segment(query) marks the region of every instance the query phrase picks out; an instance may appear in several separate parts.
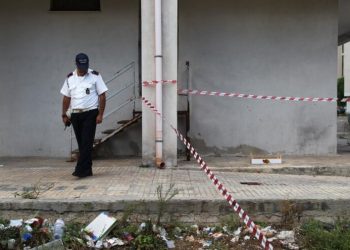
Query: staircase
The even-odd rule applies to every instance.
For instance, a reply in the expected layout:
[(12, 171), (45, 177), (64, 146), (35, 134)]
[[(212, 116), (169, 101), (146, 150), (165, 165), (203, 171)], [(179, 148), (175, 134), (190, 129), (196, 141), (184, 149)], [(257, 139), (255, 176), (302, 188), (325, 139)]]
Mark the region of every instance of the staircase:
[(94, 143), (94, 148), (105, 142), (117, 134), (121, 132), (128, 127), (135, 123), (142, 118), (142, 115), (137, 115), (130, 120), (123, 120), (118, 122), (118, 124), (122, 124), (121, 126), (115, 129), (106, 130), (101, 133), (106, 134), (106, 136), (100, 139), (96, 139)]
[[(107, 129), (102, 127), (102, 131), (99, 131), (100, 126), (98, 126), (93, 146), (94, 150), (113, 137), (118, 134), (122, 132), (129, 127), (140, 120), (141, 120), (142, 116), (142, 112), (138, 111), (135, 111), (136, 107), (136, 102), (138, 99), (138, 94), (135, 77), (136, 72), (135, 65), (135, 61), (126, 65), (116, 72), (106, 83), (109, 88), (111, 93), (107, 94), (107, 108), (112, 107), (105, 113), (104, 118), (104, 123), (105, 123), (112, 128)], [(73, 135), (72, 128), (71, 129), (71, 156), (68, 161), (72, 162), (77, 160), (79, 156), (79, 151), (78, 149), (73, 150), (73, 143), (76, 143), (76, 139)], [(108, 125), (108, 120), (110, 120), (112, 115), (117, 114), (115, 113), (119, 112), (118, 117), (121, 116), (125, 119), (117, 122), (118, 125), (114, 127), (114, 124), (116, 124), (115, 120), (110, 121)], [(114, 107), (114, 102), (124, 98), (127, 100), (122, 103), (118, 104)], [(110, 85), (113, 83), (117, 83), (117, 89), (113, 91), (113, 87), (116, 87)], [(127, 78), (128, 80), (127, 84), (122, 84), (120, 83)], [(125, 75), (129, 74), (129, 76)], [(121, 114), (119, 113), (124, 112)]]

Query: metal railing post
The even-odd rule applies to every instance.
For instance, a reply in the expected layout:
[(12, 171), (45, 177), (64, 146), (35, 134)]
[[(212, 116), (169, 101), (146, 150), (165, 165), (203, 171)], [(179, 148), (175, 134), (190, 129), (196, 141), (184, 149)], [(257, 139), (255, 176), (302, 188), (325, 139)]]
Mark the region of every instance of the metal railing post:
[[(187, 104), (186, 121), (186, 138), (189, 143), (190, 141), (189, 133), (190, 129), (190, 106), (189, 95), (187, 95)], [(190, 81), (190, 62), (188, 61), (186, 61), (187, 79), (186, 78), (187, 85), (187, 89), (189, 89)], [(191, 155), (190, 149), (186, 148), (186, 157), (187, 161), (190, 161)]]
[(136, 82), (136, 75), (135, 77), (136, 71), (136, 65), (134, 61), (133, 66), (133, 76), (134, 92), (134, 104), (133, 113), (133, 117), (134, 117), (136, 109), (136, 95), (137, 91)]

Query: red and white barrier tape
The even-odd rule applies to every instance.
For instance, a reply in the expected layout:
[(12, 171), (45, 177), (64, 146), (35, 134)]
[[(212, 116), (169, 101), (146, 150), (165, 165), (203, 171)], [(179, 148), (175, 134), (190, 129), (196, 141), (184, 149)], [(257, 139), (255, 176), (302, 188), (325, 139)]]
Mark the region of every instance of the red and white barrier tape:
[(164, 120), (168, 123), (175, 132), (178, 137), (190, 151), (193, 156), (196, 160), (202, 169), (217, 188), (221, 194), (225, 197), (226, 201), (229, 203), (231, 208), (235, 211), (248, 227), (251, 234), (255, 236), (259, 241), (264, 250), (273, 250), (272, 244), (268, 241), (263, 233), (259, 230), (255, 224), (237, 202), (224, 186), (218, 179), (214, 174), (208, 167), (207, 163), (202, 158), (196, 151), (194, 148), (178, 130), (169, 123), (166, 120), (158, 110), (146, 99), (142, 96), (142, 100), (146, 106), (150, 108), (155, 114), (160, 116)]
[[(334, 102), (338, 101), (338, 98), (324, 98), (316, 97), (318, 98), (310, 97), (291, 97), (271, 96), (257, 95), (247, 94), (233, 93), (219, 92), (213, 91), (197, 90), (183, 89), (179, 89), (178, 92), (180, 94), (201, 95), (213, 96), (226, 97), (232, 97), (250, 99), (271, 100), (289, 101), (300, 102)], [(350, 99), (342, 99), (341, 101), (343, 102), (350, 101)]]
[[(337, 98), (310, 97), (291, 97), (275, 96), (259, 95), (247, 94), (243, 94), (231, 92), (221, 92), (213, 91), (199, 90), (183, 89), (179, 89), (178, 92), (179, 94), (202, 95), (213, 96), (228, 97), (232, 97), (249, 99), (270, 100), (283, 101), (306, 102), (338, 102), (336, 101), (345, 102), (350, 102), (350, 98), (345, 98), (341, 99)], [(143, 81), (142, 85), (146, 87), (149, 86), (153, 86), (160, 83), (163, 84), (176, 84), (178, 80), (166, 80), (158, 81), (155, 80), (151, 81)]]
[(160, 83), (163, 84), (176, 84), (177, 82), (177, 80), (163, 80), (159, 81), (154, 80), (150, 81), (144, 81), (142, 82), (143, 86), (152, 86)]

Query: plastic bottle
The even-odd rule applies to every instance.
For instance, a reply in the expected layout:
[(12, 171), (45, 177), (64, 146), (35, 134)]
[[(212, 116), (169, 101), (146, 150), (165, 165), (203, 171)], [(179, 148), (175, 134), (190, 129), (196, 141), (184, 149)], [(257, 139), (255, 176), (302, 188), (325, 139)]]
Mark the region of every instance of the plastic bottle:
[(54, 225), (54, 239), (62, 239), (64, 232), (64, 227), (65, 225), (63, 220), (61, 219), (57, 219)]

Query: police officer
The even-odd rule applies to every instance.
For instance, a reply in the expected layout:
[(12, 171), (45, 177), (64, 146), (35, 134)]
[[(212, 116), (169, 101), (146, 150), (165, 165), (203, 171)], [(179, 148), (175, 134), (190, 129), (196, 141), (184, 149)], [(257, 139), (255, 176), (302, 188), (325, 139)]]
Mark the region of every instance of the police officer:
[[(89, 69), (89, 59), (87, 55), (83, 53), (81, 53), (76, 56), (76, 70), (67, 75), (61, 90), (61, 94), (63, 95), (62, 112), (62, 120), (65, 125), (72, 123), (76, 137), (80, 155), (75, 170), (71, 175), (78, 177), (85, 177), (93, 175), (92, 168), (92, 152), (96, 128), (96, 124), (102, 123), (106, 102), (106, 92), (108, 89), (100, 74), (96, 71)], [(71, 116), (68, 117), (67, 112), (70, 106), (71, 108)]]

